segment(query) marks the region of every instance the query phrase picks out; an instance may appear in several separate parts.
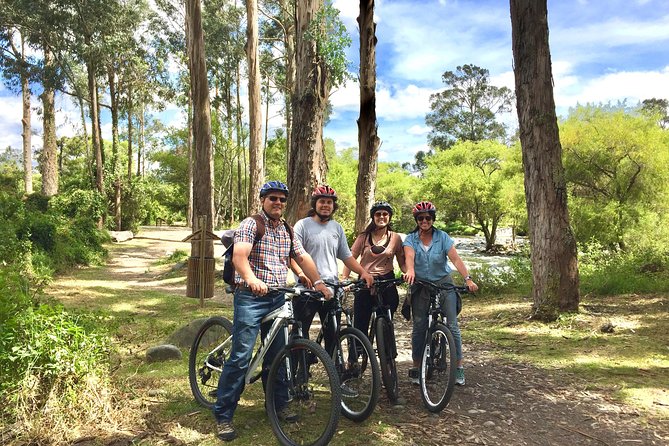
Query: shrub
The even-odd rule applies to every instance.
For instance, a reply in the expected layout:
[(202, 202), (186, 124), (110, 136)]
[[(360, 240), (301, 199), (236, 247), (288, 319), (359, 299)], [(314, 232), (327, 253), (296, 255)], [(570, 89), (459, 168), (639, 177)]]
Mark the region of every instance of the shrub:
[[(65, 310), (60, 305), (35, 302), (27, 294), (25, 284), (18, 273), (7, 268), (0, 268), (0, 284), (4, 292), (0, 296), (0, 403), (0, 418), (11, 423), (18, 422), (21, 426), (21, 436), (33, 437), (36, 432), (42, 435), (50, 428), (90, 421), (99, 417), (95, 409), (112, 404), (110, 398), (102, 394), (108, 392), (109, 360), (110, 344), (107, 337), (98, 328), (104, 326), (99, 317), (73, 313)], [(59, 429), (56, 436), (70, 435), (69, 429)]]

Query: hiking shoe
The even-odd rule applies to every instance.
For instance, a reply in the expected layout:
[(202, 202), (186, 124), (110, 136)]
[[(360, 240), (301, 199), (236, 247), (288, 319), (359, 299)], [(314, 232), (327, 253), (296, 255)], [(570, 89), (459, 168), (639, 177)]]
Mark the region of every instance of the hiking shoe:
[(277, 411), (277, 415), (280, 421), (292, 423), (297, 421), (299, 420), (299, 416), (295, 411), (291, 410), (289, 406), (285, 406), (280, 410)]
[(456, 370), (456, 375), (455, 384), (457, 385), (464, 386), (465, 384), (465, 377), (464, 368), (462, 367), (457, 367)]
[(411, 368), (408, 374), (410, 382), (415, 385), (419, 385), (419, 369), (417, 368)]
[(231, 422), (224, 422), (226, 421), (218, 423), (217, 434), (218, 438), (224, 441), (231, 441), (237, 437), (237, 433)]
[(355, 390), (350, 387), (347, 384), (343, 383), (340, 386), (341, 394), (343, 398), (354, 398), (359, 396), (359, 393)]

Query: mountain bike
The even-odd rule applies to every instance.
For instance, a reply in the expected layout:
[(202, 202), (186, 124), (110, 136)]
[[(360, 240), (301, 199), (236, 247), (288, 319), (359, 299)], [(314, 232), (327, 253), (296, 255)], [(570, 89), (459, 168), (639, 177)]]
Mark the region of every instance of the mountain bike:
[(379, 366), (371, 342), (365, 334), (351, 325), (347, 318), (341, 323), (341, 316), (343, 311), (342, 300), (343, 291), (347, 288), (364, 286), (364, 281), (343, 281), (339, 283), (324, 281), (327, 286), (333, 288), (333, 298), (325, 304), (327, 315), (321, 322), (321, 328), (316, 339), (317, 344), (322, 344), (327, 330), (336, 334), (335, 340), (331, 346), (325, 346), (334, 361), (341, 385), (342, 401), (342, 414), (347, 418), (356, 422), (361, 422), (368, 418), (374, 410), (378, 401), (380, 390), (380, 377)]
[(369, 338), (372, 345), (376, 340), (376, 349), (379, 359), (382, 381), (389, 399), (392, 403), (397, 402), (399, 395), (399, 384), (396, 364), (397, 350), (394, 327), (390, 306), (383, 301), (384, 292), (388, 287), (399, 284), (404, 282), (402, 278), (382, 279), (377, 278), (374, 283), (376, 290), (376, 296), (375, 303), (372, 308), (369, 332)]
[(430, 307), (428, 317), (428, 329), (426, 333), (426, 342), (422, 353), (419, 374), (419, 382), (423, 403), (429, 411), (435, 413), (444, 409), (450, 400), (454, 389), (457, 363), (455, 341), (451, 332), (447, 326), (445, 312), (442, 307), (448, 292), (454, 291), (460, 300), (460, 293), (469, 293), (469, 289), (465, 286), (458, 286), (446, 283), (440, 284), (426, 280), (416, 279), (414, 283), (430, 288)]
[[(301, 294), (313, 297), (323, 297), (320, 292), (299, 288), (270, 288), (270, 292), (285, 292), (285, 304), (266, 316), (261, 323), (272, 323), (271, 327), (257, 348), (246, 373), (245, 383), (249, 384), (258, 380), (262, 373), (262, 363), (268, 349), (279, 333), (283, 331), (286, 345), (273, 361), (270, 368), (265, 391), (265, 405), (272, 429), (280, 443), (285, 446), (300, 445), (327, 445), (333, 437), (337, 427), (342, 403), (339, 379), (332, 359), (320, 345), (303, 337), (300, 324), (293, 316), (292, 297)], [(189, 356), (189, 379), (192, 392), (198, 403), (211, 409), (215, 403), (219, 379), (232, 345), (232, 323), (224, 317), (216, 316), (206, 320), (195, 337)], [(275, 404), (275, 387), (284, 384), (288, 387), (288, 409), (297, 415), (298, 420), (280, 417)]]

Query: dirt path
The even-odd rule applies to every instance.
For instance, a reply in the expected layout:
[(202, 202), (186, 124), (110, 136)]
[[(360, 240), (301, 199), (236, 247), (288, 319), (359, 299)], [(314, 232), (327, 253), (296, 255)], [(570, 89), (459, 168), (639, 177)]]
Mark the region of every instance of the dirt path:
[[(467, 317), (462, 320), (466, 361), (467, 385), (456, 389), (450, 404), (441, 414), (433, 415), (424, 410), (417, 387), (410, 384), (406, 378), (410, 362), (410, 324), (399, 318), (397, 325), (400, 355), (399, 362), (401, 381), (400, 393), (406, 404), (392, 406), (383, 394), (377, 409), (381, 417), (394, 423), (417, 445), (476, 444), (501, 445), (669, 445), (669, 423), (664, 420), (649, 418), (629, 407), (615, 402), (606, 395), (586, 390), (589, 384), (571, 376), (567, 377), (554, 375), (525, 364), (513, 364), (500, 360), (492, 348), (467, 343)], [(151, 270), (150, 265), (157, 259), (177, 249), (189, 250), (188, 244), (164, 240), (181, 240), (190, 233), (182, 229), (166, 228), (144, 228), (133, 241), (116, 246), (109, 264), (109, 275), (106, 282), (117, 280), (133, 286), (159, 288), (184, 295), (183, 282), (175, 286), (160, 280), (160, 272)], [(230, 296), (218, 289), (214, 298), (229, 302)]]

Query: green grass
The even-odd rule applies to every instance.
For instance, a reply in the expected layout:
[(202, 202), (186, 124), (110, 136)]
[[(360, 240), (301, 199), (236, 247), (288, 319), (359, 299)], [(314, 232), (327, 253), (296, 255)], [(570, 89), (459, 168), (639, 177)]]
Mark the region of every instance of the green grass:
[[(588, 388), (605, 391), (620, 401), (650, 412), (669, 414), (666, 391), (669, 387), (669, 322), (666, 317), (669, 297), (665, 294), (586, 297), (582, 302), (580, 313), (564, 315), (554, 323), (547, 324), (527, 320), (530, 302), (516, 296), (506, 296), (499, 298), (487, 298), (467, 302), (468, 321), (466, 327), (468, 339), (479, 343), (492, 344), (500, 355), (512, 361), (533, 364), (541, 368), (569, 375), (569, 379), (583, 380)], [(613, 325), (613, 333), (603, 333), (600, 328), (607, 324)]]
[[(484, 344), (497, 356), (510, 361), (527, 363), (565, 377), (565, 382), (578, 381), (586, 388), (601, 391), (646, 413), (667, 415), (666, 406), (655, 405), (660, 394), (662, 404), (668, 404), (666, 391), (669, 387), (669, 322), (666, 317), (669, 300), (667, 294), (603, 296), (585, 296), (579, 313), (567, 315), (550, 324), (528, 321), (531, 301), (519, 294), (505, 294), (500, 296), (466, 296), (463, 323), (467, 342), (474, 350), (477, 344)], [(147, 286), (129, 283), (122, 274), (110, 276), (108, 268), (93, 267), (78, 270), (56, 282), (50, 292), (65, 304), (101, 314), (116, 347), (113, 380), (143, 423), (189, 444), (218, 445), (213, 416), (194, 402), (188, 383), (187, 349), (182, 350), (183, 360), (148, 364), (144, 360), (145, 349), (165, 341), (170, 334), (194, 319), (216, 315), (231, 317), (231, 305), (207, 300), (203, 309), (198, 300), (184, 297), (185, 271)], [(402, 412), (393, 410), (388, 413), (376, 413), (363, 424), (354, 424), (342, 417), (333, 445), (403, 445), (408, 441), (395, 423), (402, 418)], [(277, 443), (265, 416), (261, 382), (246, 387), (235, 415), (235, 424), (241, 435), (234, 443), (239, 446)], [(613, 323), (614, 333), (602, 333), (599, 328), (606, 323)], [(136, 443), (142, 445), (156, 444), (154, 436)], [(174, 291), (159, 291), (162, 285), (178, 286)], [(147, 280), (155, 280), (155, 269)], [(219, 282), (217, 290), (225, 285)], [(170, 267), (158, 265), (156, 269)]]

